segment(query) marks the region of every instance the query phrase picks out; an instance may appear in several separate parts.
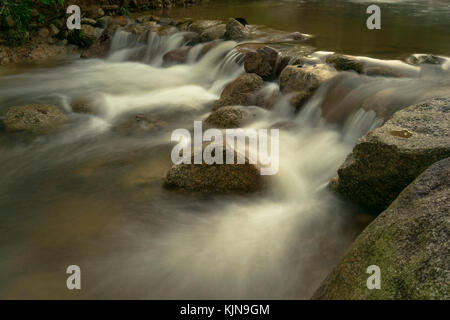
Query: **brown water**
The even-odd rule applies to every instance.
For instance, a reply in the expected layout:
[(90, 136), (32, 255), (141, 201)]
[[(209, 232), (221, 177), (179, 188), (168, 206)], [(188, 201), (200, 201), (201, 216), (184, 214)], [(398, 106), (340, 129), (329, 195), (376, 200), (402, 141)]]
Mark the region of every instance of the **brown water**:
[[(162, 189), (162, 182), (171, 164), (171, 131), (178, 128), (192, 128), (193, 121), (205, 119), (226, 83), (243, 74), (243, 66), (236, 63), (235, 42), (225, 42), (194, 63), (168, 67), (162, 67), (161, 54), (183, 45), (183, 34), (160, 38), (155, 34), (143, 40), (122, 32), (115, 35), (111, 54), (104, 60), (80, 60), (76, 57), (57, 65), (0, 73), (0, 117), (11, 106), (27, 103), (54, 103), (66, 111), (70, 121), (61, 132), (29, 140), (0, 133), (0, 298), (180, 298), (189, 299), (250, 298), (309, 298), (364, 225), (357, 223), (356, 215), (364, 213), (335, 197), (326, 186), (359, 137), (382, 122), (371, 113), (358, 112), (348, 117), (343, 126), (328, 124), (320, 119), (320, 105), (326, 100), (329, 88), (323, 86), (298, 115), (283, 97), (271, 112), (249, 107), (256, 115), (249, 127), (266, 128), (279, 121), (293, 121), (297, 126), (280, 134), (280, 172), (274, 176), (268, 193), (249, 196), (199, 196)], [(385, 62), (412, 72), (411, 78), (389, 79), (347, 73), (342, 76), (349, 96), (333, 106), (358, 105), (367, 99), (376, 99), (379, 92), (393, 96), (398, 103), (407, 105), (433, 92), (449, 92), (448, 60), (445, 67), (437, 66), (412, 67), (398, 62)], [(288, 2), (291, 11), (279, 6), (272, 8), (273, 1), (229, 4), (213, 1), (198, 7), (171, 10), (169, 14), (208, 18), (244, 16), (252, 23), (267, 22), (270, 27), (316, 34), (316, 46), (327, 37), (314, 32), (321, 24), (299, 23), (312, 29), (301, 28), (289, 19), (273, 19), (272, 13), (288, 18), (295, 8), (313, 4)], [(161, 131), (130, 134), (113, 130), (117, 123), (136, 113), (146, 113), (165, 121), (167, 125)], [(69, 106), (72, 101), (90, 96), (99, 102), (101, 112), (98, 116), (72, 113)], [(74, 263), (82, 269), (82, 291), (69, 291), (66, 287), (66, 268)], [(433, 43), (421, 50), (400, 44), (388, 54), (397, 55), (412, 52), (437, 52), (449, 44)], [(387, 44), (381, 51), (370, 43), (365, 46), (353, 45), (354, 50), (366, 50), (372, 54), (386, 54)], [(330, 36), (320, 49), (334, 50), (339, 42), (344, 48), (348, 45)], [(339, 11), (342, 21), (353, 5), (346, 3)], [(323, 3), (315, 3), (313, 7), (327, 20)], [(267, 83), (267, 88), (277, 87), (276, 83)], [(247, 15), (241, 8), (253, 8)], [(433, 23), (438, 30), (441, 22)], [(305, 13), (305, 19), (315, 20)], [(449, 36), (440, 32), (441, 39)]]
[[(335, 51), (348, 54), (369, 56), (378, 58), (397, 59), (413, 53), (430, 53), (450, 56), (450, 3), (445, 0), (387, 0), (383, 1), (353, 0), (315, 0), (303, 1), (291, 0), (287, 1), (279, 0), (205, 0), (201, 5), (187, 8), (173, 8), (156, 13), (173, 17), (191, 17), (195, 19), (216, 19), (225, 20), (231, 17), (245, 17), (249, 24), (257, 24), (276, 29), (293, 32), (298, 31), (316, 36), (309, 43), (319, 50), (330, 51)], [(376, 4), (381, 7), (382, 30), (367, 30), (366, 21), (369, 16), (366, 12), (367, 7), (372, 4)]]

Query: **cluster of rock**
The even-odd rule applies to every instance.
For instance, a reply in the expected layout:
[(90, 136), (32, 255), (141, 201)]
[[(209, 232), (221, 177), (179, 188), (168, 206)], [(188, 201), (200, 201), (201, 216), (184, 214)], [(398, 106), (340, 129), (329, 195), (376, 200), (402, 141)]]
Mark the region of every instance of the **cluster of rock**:
[[(49, 4), (35, 0), (26, 25), (22, 22), (22, 26), (28, 30), (24, 30), (23, 38), (29, 39), (23, 44), (15, 47), (18, 19), (11, 15), (0, 20), (0, 65), (41, 62), (53, 58), (59, 58), (73, 52), (76, 47), (83, 48), (88, 48), (97, 40), (98, 36), (96, 28), (105, 28), (113, 17), (117, 17), (126, 12), (154, 9), (169, 8), (175, 6), (189, 6), (202, 1), (200, 0), (120, 0), (100, 1), (95, 4), (87, 0), (78, 0), (70, 4), (80, 5), (82, 15), (81, 24), (81, 30), (68, 30), (66, 23), (67, 17), (65, 6)], [(127, 21), (122, 16), (121, 21)], [(101, 40), (105, 41), (104, 36)]]
[[(361, 107), (374, 110), (387, 120), (382, 126), (370, 132), (358, 141), (353, 151), (338, 171), (338, 175), (329, 182), (333, 191), (379, 215), (357, 239), (343, 259), (318, 289), (313, 298), (318, 299), (449, 299), (448, 283), (449, 279), (448, 262), (443, 257), (448, 257), (450, 226), (449, 222), (450, 174), (450, 98), (443, 97), (425, 100), (411, 106), (389, 110), (366, 104)], [(246, 73), (227, 85), (218, 100), (214, 102), (211, 113), (205, 122), (216, 128), (230, 128), (242, 126), (249, 117), (246, 106), (265, 106), (258, 98), (267, 81), (278, 81), (281, 93), (289, 97), (293, 107), (299, 110), (322, 84), (342, 81), (341, 71), (371, 76), (394, 77), (404, 77), (411, 76), (385, 66), (366, 65), (361, 58), (338, 54), (328, 55), (323, 63), (308, 63), (306, 59), (283, 59), (283, 54), (271, 46), (255, 44), (246, 44), (236, 47), (242, 54)], [(165, 180), (166, 186), (192, 191), (225, 193), (229, 192), (256, 191), (267, 186), (267, 181), (258, 180), (259, 171), (247, 165), (247, 171), (242, 166), (180, 164), (172, 167)], [(366, 283), (368, 275), (365, 270), (372, 264), (379, 266), (382, 272), (382, 290), (369, 290)], [(430, 54), (407, 59), (409, 64), (442, 64), (443, 60)]]
[[(446, 97), (429, 99), (389, 114), (384, 124), (359, 139), (353, 150), (330, 183), (330, 189), (351, 201), (370, 209), (379, 215), (357, 239), (344, 257), (316, 292), (314, 299), (372, 299), (449, 298), (448, 284), (449, 280), (448, 261), (442, 258), (449, 256), (450, 142), (450, 92)], [(256, 43), (241, 43), (235, 47), (246, 72), (225, 86), (218, 100), (212, 104), (210, 113), (205, 122), (208, 126), (221, 129), (242, 127), (251, 118), (250, 105), (270, 109), (281, 94), (285, 95), (296, 110), (300, 110), (321, 85), (341, 82), (343, 74), (391, 77), (402, 77), (406, 75), (388, 67), (368, 65), (361, 58), (339, 54), (330, 54), (323, 61), (310, 63), (307, 50), (301, 54), (283, 51), (272, 45)], [(230, 18), (226, 23), (218, 20), (201, 20), (160, 18), (150, 15), (131, 19), (114, 15), (116, 8), (92, 8), (82, 20), (82, 32), (65, 34), (68, 40), (83, 49), (81, 58), (104, 57), (108, 53), (113, 35), (119, 29), (139, 35), (155, 32), (164, 37), (185, 30), (186, 46), (167, 52), (163, 59), (168, 64), (186, 63), (190, 50), (198, 43), (203, 43), (202, 56), (223, 40), (243, 41), (252, 37), (252, 29), (243, 18)], [(262, 178), (258, 165), (252, 164), (246, 159), (245, 163), (232, 165), (176, 164), (168, 172), (164, 183), (166, 187), (203, 193), (257, 192), (265, 189), (270, 181)], [(34, 104), (11, 107), (0, 122), (0, 129), (10, 133), (26, 132), (36, 134), (52, 132), (68, 121), (66, 115), (57, 106)], [(168, 123), (147, 115), (132, 115), (114, 127), (114, 132), (130, 134), (160, 131)], [(382, 268), (382, 290), (369, 290), (366, 285), (366, 267), (374, 264)], [(406, 61), (411, 64), (442, 64), (444, 59), (431, 55), (410, 56)], [(79, 101), (72, 104), (73, 112), (92, 113), (99, 112), (92, 101)], [(50, 30), (38, 32), (45, 38), (53, 37), (59, 26), (55, 25)], [(308, 38), (299, 33), (283, 35), (296, 41), (303, 41)], [(274, 123), (275, 128), (292, 128), (292, 123)], [(277, 82), (279, 89), (267, 90), (267, 82)], [(347, 90), (341, 90), (337, 93), (328, 93), (332, 100)], [(100, 36), (96, 34), (96, 27), (106, 28)], [(205, 144), (202, 151), (211, 145)], [(371, 109), (363, 103), (361, 107)]]
[[(331, 189), (356, 203), (366, 206), (377, 213), (385, 209), (363, 232), (355, 241), (342, 259), (314, 294), (313, 299), (450, 299), (450, 292), (447, 287), (450, 280), (449, 259), (450, 250), (450, 98), (434, 98), (409, 107), (397, 112), (385, 124), (362, 137), (330, 183)], [(371, 265), (379, 266), (381, 273), (381, 290), (369, 290), (366, 284), (367, 277), (366, 268)]]
[(401, 191), (423, 171), (433, 163), (450, 156), (450, 98), (435, 98), (406, 108), (395, 113), (392, 118), (380, 127), (370, 132), (358, 140), (352, 152), (338, 171), (338, 176), (332, 179), (331, 188), (350, 199), (367, 207), (382, 210), (388, 207)]
[[(450, 296), (449, 284), (450, 278), (449, 262), (450, 250), (450, 158), (445, 158), (429, 167), (404, 189), (393, 203), (382, 213), (359, 235), (345, 255), (313, 295), (313, 299), (384, 299), (439, 299), (448, 300)], [(370, 275), (365, 272), (370, 265), (377, 265), (380, 269), (380, 288), (370, 290), (367, 285), (367, 280)]]

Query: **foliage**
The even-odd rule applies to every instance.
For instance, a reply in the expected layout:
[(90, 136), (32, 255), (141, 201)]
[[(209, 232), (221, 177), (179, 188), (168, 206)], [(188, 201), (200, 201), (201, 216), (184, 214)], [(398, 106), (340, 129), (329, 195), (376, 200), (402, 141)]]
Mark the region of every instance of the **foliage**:
[(120, 10), (120, 14), (124, 16), (128, 16), (130, 14), (129, 9), (128, 7), (121, 7)]
[[(13, 21), (15, 27), (10, 28), (6, 36), (9, 43), (15, 45), (19, 45), (25, 43), (29, 38), (29, 33), (31, 29), (32, 16), (31, 15), (33, 8), (40, 7), (51, 9), (61, 9), (64, 5), (64, 0), (3, 0), (0, 6), (0, 24), (7, 27), (7, 21)], [(41, 13), (36, 19), (38, 23), (42, 24), (47, 17)]]

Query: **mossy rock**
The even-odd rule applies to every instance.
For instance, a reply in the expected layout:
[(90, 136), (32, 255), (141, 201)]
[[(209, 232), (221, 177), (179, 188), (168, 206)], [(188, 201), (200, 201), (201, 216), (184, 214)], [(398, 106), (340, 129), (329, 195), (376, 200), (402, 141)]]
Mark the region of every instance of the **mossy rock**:
[[(354, 242), (343, 258), (313, 295), (313, 299), (443, 299), (448, 300), (450, 296), (450, 273), (449, 268), (450, 242), (450, 157), (433, 164), (405, 189), (391, 205), (370, 224)], [(380, 268), (381, 282), (381, 289), (368, 289), (366, 282), (370, 274), (366, 273), (367, 268), (372, 265), (376, 265)]]
[(338, 170), (338, 179), (331, 184), (331, 188), (353, 201), (376, 210), (380, 212), (388, 207), (401, 191), (429, 166), (433, 163), (450, 156), (450, 98), (434, 98), (414, 105), (397, 112), (382, 126), (370, 132), (359, 140), (353, 150), (344, 163)]

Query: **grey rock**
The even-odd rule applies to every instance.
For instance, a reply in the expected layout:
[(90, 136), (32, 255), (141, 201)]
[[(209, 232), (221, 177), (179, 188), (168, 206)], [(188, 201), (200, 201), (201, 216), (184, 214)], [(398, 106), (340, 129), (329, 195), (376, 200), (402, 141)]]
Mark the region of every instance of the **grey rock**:
[(279, 67), (281, 60), (281, 56), (279, 52), (273, 48), (269, 46), (266, 46), (259, 48), (255, 51), (246, 52), (244, 65), (246, 73), (255, 73), (262, 77), (265, 80), (270, 80), (276, 77), (279, 73)]
[(211, 113), (205, 121), (209, 125), (216, 128), (237, 128), (241, 126), (248, 116), (246, 113), (235, 106), (226, 106), (222, 107)]
[(326, 60), (327, 63), (334, 65), (334, 67), (338, 70), (344, 71), (348, 71), (352, 70), (357, 72), (358, 73), (363, 73), (363, 64), (355, 57), (339, 54), (333, 54), (329, 56), (328, 56)]
[(220, 24), (215, 26), (214, 26), (205, 30), (200, 34), (199, 38), (200, 42), (207, 42), (223, 38), (226, 30), (226, 28), (225, 24)]
[(188, 30), (186, 31), (198, 32), (196, 33), (201, 33), (207, 29), (213, 27), (217, 25), (222, 24), (222, 21), (218, 20), (200, 20), (190, 23), (188, 26)]
[[(167, 174), (164, 184), (165, 188), (171, 188), (186, 191), (191, 191), (206, 194), (251, 193), (264, 190), (267, 186), (267, 177), (261, 175), (259, 165), (255, 164), (251, 164), (247, 157), (244, 158), (244, 164), (236, 164), (237, 153), (235, 150), (234, 155), (235, 159), (234, 164), (206, 164), (203, 160), (202, 164), (194, 164), (194, 151), (190, 155), (192, 164), (177, 164), (172, 167)], [(212, 149), (216, 146), (222, 149), (221, 155), (222, 159), (226, 159), (226, 143), (220, 144), (214, 142), (212, 143), (205, 143), (202, 148), (202, 153), (207, 147)], [(218, 152), (217, 148), (214, 152)]]
[[(449, 288), (450, 278), (449, 262), (450, 250), (450, 158), (446, 158), (430, 166), (405, 189), (400, 194), (397, 199), (366, 228), (353, 243), (345, 255), (313, 295), (313, 299), (428, 299), (450, 299), (450, 292)], [(369, 265), (376, 265), (380, 268), (381, 276), (381, 290), (369, 290), (365, 284), (369, 275), (366, 271)]]
[(46, 133), (55, 130), (67, 121), (65, 114), (56, 106), (43, 104), (28, 104), (30, 105), (17, 106), (9, 108), (5, 117), (5, 128), (7, 132), (26, 132), (35, 134)]
[(255, 74), (244, 74), (233, 81), (226, 86), (223, 91), (219, 100), (216, 101), (213, 106), (213, 110), (216, 110), (221, 107), (226, 106), (235, 105), (248, 106), (253, 104), (255, 98), (258, 91), (263, 88), (264, 82), (261, 77)]
[(231, 18), (227, 21), (226, 28), (225, 39), (231, 40), (240, 41), (248, 38), (250, 33), (248, 27), (243, 25), (238, 21), (232, 18)]
[(291, 94), (292, 96), (290, 102), (294, 108), (299, 109), (310, 97), (319, 86), (337, 75), (337, 71), (329, 66), (322, 64), (317, 65), (307, 66), (303, 67), (290, 65), (284, 68), (280, 75), (280, 89), (283, 94)]
[(400, 192), (431, 164), (442, 159), (450, 156), (450, 98), (435, 98), (403, 109), (395, 113), (392, 118), (383, 125), (359, 139), (352, 152), (338, 171), (338, 178), (331, 181), (331, 188), (353, 201), (380, 211), (384, 209), (397, 197)]

